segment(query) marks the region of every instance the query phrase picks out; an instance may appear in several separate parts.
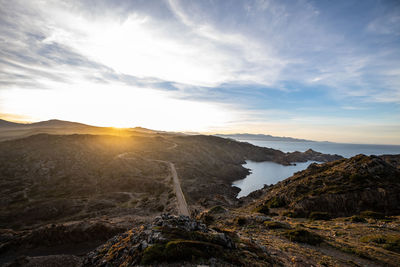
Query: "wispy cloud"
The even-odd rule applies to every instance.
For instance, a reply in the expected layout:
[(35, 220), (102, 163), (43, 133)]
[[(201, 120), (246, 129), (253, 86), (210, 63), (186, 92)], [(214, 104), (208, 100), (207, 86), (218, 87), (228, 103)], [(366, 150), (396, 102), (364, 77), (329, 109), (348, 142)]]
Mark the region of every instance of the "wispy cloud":
[[(394, 1), (361, 1), (357, 2), (339, 1), (334, 4), (328, 2), (301, 0), (287, 2), (270, 0), (236, 1), (184, 1), (176, 0), (154, 1), (90, 0), (76, 1), (10, 1), (0, 0), (0, 102), (0, 112), (8, 113), (3, 103), (13, 90), (49, 90), (93, 91), (97, 88), (109, 87), (109, 92), (125, 92), (125, 88), (131, 88), (139, 97), (147, 92), (157, 92), (169, 100), (190, 110), (190, 106), (182, 103), (202, 103), (204, 108), (217, 110), (229, 127), (242, 124), (246, 119), (249, 123), (274, 125), (277, 119), (291, 121), (297, 114), (309, 118), (312, 113), (323, 114), (317, 120), (337, 114), (339, 121), (349, 115), (353, 120), (362, 117), (361, 111), (370, 114), (375, 121), (386, 118), (387, 124), (394, 123), (400, 100), (400, 32), (399, 23), (400, 6)], [(306, 121), (295, 121), (306, 125)]]

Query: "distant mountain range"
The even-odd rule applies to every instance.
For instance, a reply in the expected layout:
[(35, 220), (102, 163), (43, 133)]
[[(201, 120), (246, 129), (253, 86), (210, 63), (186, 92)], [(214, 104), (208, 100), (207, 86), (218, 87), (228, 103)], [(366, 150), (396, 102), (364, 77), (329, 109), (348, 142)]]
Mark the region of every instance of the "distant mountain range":
[[(65, 121), (56, 119), (49, 120), (32, 123), (19, 123), (11, 122), (6, 120), (0, 119), (0, 129), (7, 128), (7, 129), (12, 128), (20, 129), (22, 128), (26, 129), (39, 128), (62, 128), (66, 129), (73, 128), (83, 128), (104, 129), (114, 128), (112, 127), (106, 127), (94, 126), (76, 122)], [(160, 132), (140, 127), (136, 127), (134, 128), (122, 128), (125, 129), (133, 130), (137, 132), (144, 132), (149, 133)]]
[[(65, 133), (60, 130), (66, 131), (65, 134), (79, 133), (100, 134), (109, 134), (109, 131), (113, 129), (112, 127), (101, 127), (89, 125), (81, 123), (59, 120), (55, 119), (32, 123), (16, 123), (0, 119), (0, 131), (2, 132), (0, 135), (0, 141), (10, 139), (14, 139), (14, 137), (23, 137), (38, 133), (46, 133), (61, 134)], [(316, 142), (310, 140), (293, 138), (291, 137), (282, 137), (260, 134), (252, 134), (245, 133), (241, 134), (215, 134), (215, 136), (240, 140), (249, 140), (272, 141), (306, 142)], [(140, 127), (136, 127), (134, 128), (127, 128), (121, 129), (130, 133), (134, 132), (135, 134), (143, 133), (141, 134), (150, 133), (167, 133), (165, 132), (152, 130)], [(191, 135), (196, 133), (184, 133)], [(178, 135), (182, 133), (174, 133)]]
[(17, 123), (4, 120), (0, 119), (0, 128), (31, 128), (54, 127), (58, 128), (85, 127), (96, 127), (80, 123), (74, 122), (64, 121), (55, 119), (33, 123)]
[(134, 135), (137, 136), (151, 134), (156, 134), (161, 132), (140, 127), (132, 128), (125, 128), (101, 127), (89, 125), (81, 123), (59, 120), (56, 119), (32, 123), (16, 123), (0, 119), (0, 141), (10, 140), (29, 136), (42, 133), (63, 135), (66, 134), (88, 134), (107, 135), (130, 136)]
[(268, 135), (260, 134), (251, 134), (245, 133), (243, 134), (216, 134), (216, 136), (227, 138), (230, 138), (240, 140), (251, 140), (270, 141), (281, 141), (300, 142), (315, 142), (315, 141), (303, 139), (299, 139), (290, 137), (280, 137)]

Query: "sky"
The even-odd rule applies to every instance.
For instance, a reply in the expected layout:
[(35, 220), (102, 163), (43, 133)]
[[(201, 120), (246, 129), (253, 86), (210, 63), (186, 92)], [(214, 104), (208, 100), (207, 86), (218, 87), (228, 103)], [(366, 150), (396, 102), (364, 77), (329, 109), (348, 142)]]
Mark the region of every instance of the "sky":
[(75, 121), (100, 126), (129, 127), (139, 126), (158, 130), (212, 133), (260, 133), (309, 139), (356, 143), (400, 144), (400, 1), (380, 0), (338, 1), (318, 0), (206, 0), (202, 1), (188, 0), (130, 0), (81, 0), (30, 0), (0, 0), (0, 117), (11, 121), (30, 122), (52, 119)]

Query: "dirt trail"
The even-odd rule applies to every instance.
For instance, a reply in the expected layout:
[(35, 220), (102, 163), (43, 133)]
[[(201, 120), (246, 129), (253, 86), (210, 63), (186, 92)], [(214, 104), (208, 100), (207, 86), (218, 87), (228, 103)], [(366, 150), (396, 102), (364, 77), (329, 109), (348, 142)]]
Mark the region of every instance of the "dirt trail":
[(185, 197), (181, 188), (181, 187), (178, 176), (176, 171), (175, 166), (173, 163), (165, 161), (161, 161), (159, 162), (163, 162), (169, 165), (173, 179), (173, 183), (175, 192), (177, 198), (178, 206), (178, 211), (180, 215), (190, 216), (190, 215)]
[[(181, 215), (189, 216), (190, 218), (190, 214), (185, 197), (182, 190), (175, 166), (172, 162), (160, 160), (151, 159), (147, 159), (145, 160), (152, 161), (160, 162), (166, 164), (167, 164), (170, 169), (171, 174), (173, 179), (173, 185), (177, 200), (178, 207), (178, 214)], [(128, 155), (132, 153), (129, 152), (128, 153), (124, 153), (117, 156), (117, 158), (129, 159), (132, 160), (136, 158), (132, 157), (128, 157)], [(170, 149), (177, 147), (175, 146)]]

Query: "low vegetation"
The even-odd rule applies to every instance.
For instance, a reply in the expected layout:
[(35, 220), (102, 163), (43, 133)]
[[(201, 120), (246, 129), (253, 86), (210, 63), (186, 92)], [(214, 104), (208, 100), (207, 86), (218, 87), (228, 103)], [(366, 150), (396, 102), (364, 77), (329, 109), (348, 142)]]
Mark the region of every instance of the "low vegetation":
[(269, 215), (270, 211), (267, 205), (262, 205), (258, 206), (255, 210), (255, 212), (257, 212), (267, 215)]
[(285, 200), (283, 198), (276, 196), (273, 197), (267, 201), (266, 201), (265, 205), (269, 208), (280, 208), (285, 206), (286, 204)]
[(373, 243), (377, 244), (382, 245), (382, 247), (388, 250), (389, 250), (400, 253), (400, 235), (385, 235), (379, 234), (377, 235), (368, 235), (361, 238), (360, 239), (361, 242), (369, 243)]
[(385, 217), (385, 215), (379, 212), (371, 211), (367, 210), (369, 211), (364, 211), (360, 213), (360, 217), (364, 218), (379, 219), (384, 219)]
[(293, 230), (289, 230), (285, 231), (284, 236), (288, 238), (290, 241), (304, 243), (312, 245), (317, 245), (323, 242), (323, 238), (320, 236), (304, 229), (291, 229)]
[(290, 226), (284, 223), (277, 221), (265, 221), (264, 224), (267, 229), (289, 229), (290, 227)]
[(331, 218), (330, 214), (326, 212), (311, 212), (308, 217), (313, 220), (330, 220)]
[(348, 219), (352, 222), (357, 223), (365, 223), (368, 221), (365, 218), (359, 215), (354, 215)]

